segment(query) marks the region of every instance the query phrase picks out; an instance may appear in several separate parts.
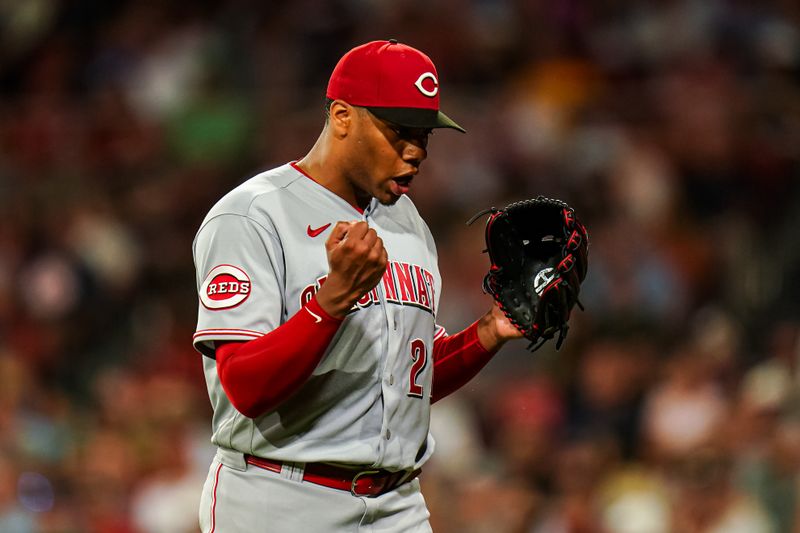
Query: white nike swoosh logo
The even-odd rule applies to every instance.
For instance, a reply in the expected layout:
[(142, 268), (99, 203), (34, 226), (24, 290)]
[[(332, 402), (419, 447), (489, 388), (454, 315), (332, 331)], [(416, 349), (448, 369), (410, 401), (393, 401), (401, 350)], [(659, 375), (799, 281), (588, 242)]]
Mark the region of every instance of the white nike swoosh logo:
[(306, 307), (303, 308), (311, 315), (311, 316), (315, 318), (315, 323), (320, 323), (322, 320), (322, 318), (316, 314)]

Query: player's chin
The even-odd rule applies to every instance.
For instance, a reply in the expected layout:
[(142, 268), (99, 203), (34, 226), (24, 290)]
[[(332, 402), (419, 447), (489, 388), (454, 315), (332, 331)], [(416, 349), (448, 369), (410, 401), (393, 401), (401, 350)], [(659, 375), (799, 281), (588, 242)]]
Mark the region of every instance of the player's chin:
[(382, 189), (382, 195), (378, 197), (380, 202), (385, 205), (394, 205), (401, 197), (409, 192), (411, 183), (411, 179), (394, 178), (387, 181)]
[(378, 201), (383, 205), (390, 206), (395, 204), (400, 198), (400, 196), (397, 196), (391, 193), (389, 193), (382, 196), (377, 197)]
[(376, 195), (376, 197), (381, 204), (386, 205), (394, 205), (400, 198), (403, 194), (405, 193), (393, 190), (390, 186), (381, 190), (379, 194)]

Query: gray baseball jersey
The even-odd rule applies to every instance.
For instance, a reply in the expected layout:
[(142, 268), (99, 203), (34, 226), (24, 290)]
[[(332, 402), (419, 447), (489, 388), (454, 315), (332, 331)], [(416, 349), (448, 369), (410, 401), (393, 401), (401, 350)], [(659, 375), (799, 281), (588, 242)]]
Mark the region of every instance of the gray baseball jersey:
[[(434, 452), (429, 426), (433, 341), (445, 331), (434, 324), (441, 286), (434, 240), (410, 199), (403, 195), (394, 206), (385, 206), (374, 200), (362, 213), (289, 163), (251, 178), (222, 198), (211, 210), (200, 227), (193, 246), (200, 303), (194, 345), (203, 355), (208, 392), (214, 408), (212, 441), (219, 446), (262, 457), (291, 462), (330, 462), (365, 465), (392, 470), (418, 468)], [(325, 281), (328, 269), (325, 241), (338, 220), (365, 219), (383, 240), (390, 261), (382, 281), (356, 303), (342, 324), (312, 376), (299, 391), (273, 410), (255, 419), (246, 418), (231, 405), (220, 384), (213, 355), (215, 340), (249, 341), (272, 331), (301, 309)]]

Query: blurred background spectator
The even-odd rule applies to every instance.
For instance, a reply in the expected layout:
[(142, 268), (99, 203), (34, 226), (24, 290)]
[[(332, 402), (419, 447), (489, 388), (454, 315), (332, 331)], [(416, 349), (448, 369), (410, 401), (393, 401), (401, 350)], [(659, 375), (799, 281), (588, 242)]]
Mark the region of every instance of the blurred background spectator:
[(444, 284), (439, 321), (453, 332), (465, 326), (491, 303), (479, 288), (485, 268), (482, 228), (463, 224), (475, 211), (541, 193), (573, 203), (592, 232), (591, 266), (582, 297), (587, 311), (574, 313), (569, 340), (558, 354), (549, 346), (531, 356), (522, 343), (507, 347), (473, 383), (434, 407), (432, 427), (439, 449), (421, 477), (436, 532), (549, 533), (748, 533), (800, 531), (800, 397), (798, 393), (800, 337), (800, 5), (786, 0), (534, 1), (502, 0), (291, 1), (105, 2), (86, 0), (0, 1), (0, 532), (183, 533), (195, 531), (200, 488), (213, 453), (209, 443), (210, 411), (198, 354), (190, 348), (197, 306), (190, 246), (203, 215), (221, 194), (260, 170), (303, 156), (321, 127), (325, 83), (338, 56), (357, 43), (391, 36), (426, 51), (437, 62), (448, 111), (470, 134), (435, 135), (413, 197), (438, 241)]

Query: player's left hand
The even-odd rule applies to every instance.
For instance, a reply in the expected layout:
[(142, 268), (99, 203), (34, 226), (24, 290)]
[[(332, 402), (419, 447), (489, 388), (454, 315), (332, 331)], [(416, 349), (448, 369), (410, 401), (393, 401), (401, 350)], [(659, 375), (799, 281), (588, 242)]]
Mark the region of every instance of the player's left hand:
[(489, 312), (489, 313), (492, 318), (498, 337), (502, 339), (508, 340), (520, 338), (524, 336), (520, 330), (513, 325), (502, 311), (497, 303), (495, 302)]
[(480, 320), (478, 326), (478, 336), (481, 343), (487, 350), (492, 351), (499, 349), (503, 344), (509, 340), (522, 338), (523, 334), (509, 321), (496, 302), (494, 302), (491, 308)]

